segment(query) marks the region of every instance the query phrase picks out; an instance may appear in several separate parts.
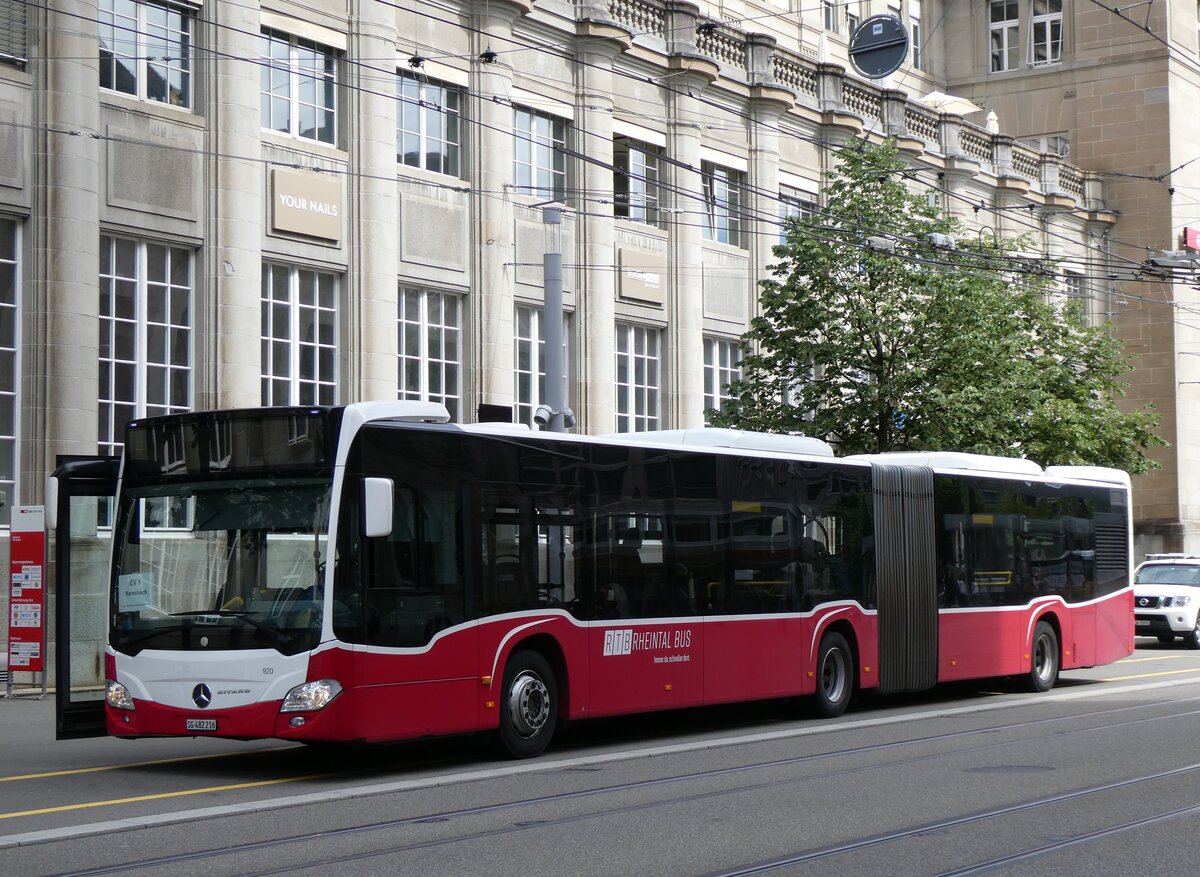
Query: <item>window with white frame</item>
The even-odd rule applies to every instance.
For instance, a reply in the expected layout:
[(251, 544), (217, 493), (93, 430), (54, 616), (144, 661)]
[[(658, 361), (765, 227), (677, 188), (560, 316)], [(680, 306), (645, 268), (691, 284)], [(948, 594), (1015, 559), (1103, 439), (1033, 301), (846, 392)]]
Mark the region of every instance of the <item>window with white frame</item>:
[(401, 287), (399, 291), (398, 314), (398, 399), (444, 403), (453, 422), (460, 422), (462, 411), (462, 297), (453, 294), (412, 287)]
[(1019, 31), (1018, 4), (1017, 0), (989, 0), (990, 72), (1001, 72), (1017, 69), (1019, 61)]
[(1031, 10), (1031, 63), (1035, 66), (1060, 63), (1061, 59), (1063, 31), (1063, 0), (1033, 0)]
[[(189, 411), (192, 404), (192, 365), (193, 257), (191, 249), (153, 242), (104, 235), (100, 236), (99, 333), (98, 453), (117, 456), (122, 450), (125, 424), (133, 419)], [(147, 523), (156, 526), (187, 526), (187, 503), (150, 504), (147, 509)], [(101, 503), (101, 526), (108, 524), (108, 504)]]
[(100, 0), (98, 10), (99, 62), (100, 86), (147, 100), (188, 108), (192, 105), (191, 84), (192, 38), (195, 14), (187, 7), (148, 0)]
[(332, 144), (336, 143), (336, 76), (337, 54), (334, 49), (305, 39), (264, 28), (260, 36), (261, 66), (261, 123), (264, 128), (292, 136)]
[[(516, 421), (537, 428), (533, 418), (534, 409), (545, 401), (546, 391), (544, 313), (542, 308), (530, 305), (517, 305), (515, 311), (515, 337), (514, 364), (516, 391)], [(563, 339), (563, 365), (567, 368), (567, 321), (564, 316)]]
[(861, 3), (856, 0), (849, 0), (846, 4), (846, 33), (848, 37), (852, 37), (856, 31), (861, 21)]
[(545, 397), (545, 379), (544, 338), (542, 332), (542, 309), (531, 306), (517, 305), (515, 316), (515, 344), (516, 422), (534, 426), (533, 412)]
[(397, 161), (402, 164), (452, 176), (460, 175), (461, 127), (460, 123), (461, 89), (400, 72), (397, 77), (398, 106), (397, 123)]
[(816, 215), (819, 209), (814, 196), (797, 192), (793, 190), (785, 190), (780, 192), (780, 244), (785, 243), (787, 239), (788, 219), (804, 220)]
[(1019, 141), (1039, 151), (1058, 155), (1064, 158), (1068, 158), (1070, 154), (1070, 138), (1068, 133), (1056, 133), (1030, 136), (1019, 138)]
[(515, 135), (514, 164), (514, 182), (517, 191), (547, 199), (563, 200), (566, 190), (566, 123), (559, 118), (514, 106), (514, 131)]
[(263, 406), (312, 405), (334, 405), (337, 400), (337, 312), (338, 278), (332, 273), (264, 261), (261, 286), (261, 398)]
[(704, 160), (702, 164), (702, 181), (706, 212), (703, 234), (704, 239), (743, 247), (743, 228), (742, 206), (745, 183), (745, 174)]
[(912, 48), (912, 66), (919, 70), (925, 70), (925, 55), (923, 42), (922, 7), (920, 0), (909, 0), (909, 29)]
[(1077, 302), (1086, 309), (1086, 300), (1085, 279), (1082, 273), (1067, 270), (1062, 277), (1062, 292), (1065, 298), (1070, 301)]
[(741, 377), (741, 345), (739, 341), (710, 337), (705, 337), (704, 342), (704, 411), (719, 410), (723, 401), (732, 398), (728, 391), (727, 386)]
[(4, 504), (0, 509), (0, 526), (9, 526), (11, 507), (17, 503), (16, 486), (17, 458), (19, 370), (18, 344), (19, 332), (19, 283), (18, 254), (19, 250), (18, 225), (16, 220), (0, 216), (0, 489), (4, 494)]
[(652, 327), (618, 322), (616, 326), (616, 388), (617, 392), (616, 431), (625, 432), (655, 430), (661, 426), (661, 331)]
[(617, 217), (661, 227), (663, 219), (660, 209), (661, 190), (662, 150), (657, 147), (619, 136), (614, 139), (614, 212)]
[(823, 0), (822, 5), (824, 22), (824, 29), (833, 33), (837, 33), (839, 29), (838, 24), (838, 14), (841, 4), (841, 0)]

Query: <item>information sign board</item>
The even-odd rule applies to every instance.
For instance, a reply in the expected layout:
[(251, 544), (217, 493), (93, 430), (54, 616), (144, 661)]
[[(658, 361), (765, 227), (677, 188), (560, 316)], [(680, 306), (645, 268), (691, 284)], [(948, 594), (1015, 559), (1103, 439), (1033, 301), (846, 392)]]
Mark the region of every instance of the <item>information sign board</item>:
[(20, 671), (43, 672), (43, 659), (45, 594), (44, 589), (45, 538), (44, 529), (44, 508), (40, 506), (17, 506), (12, 509), (11, 529), (9, 646), (8, 665), (10, 673)]

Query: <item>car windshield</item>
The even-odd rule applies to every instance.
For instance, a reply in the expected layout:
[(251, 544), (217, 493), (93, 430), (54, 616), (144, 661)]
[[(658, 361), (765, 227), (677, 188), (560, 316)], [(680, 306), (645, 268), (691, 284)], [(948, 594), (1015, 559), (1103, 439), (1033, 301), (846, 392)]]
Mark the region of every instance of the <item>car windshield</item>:
[(326, 479), (257, 479), (176, 482), (168, 486), (140, 486), (122, 494), (114, 534), (115, 569), (111, 603), (112, 645), (129, 655), (144, 649), (240, 649), (271, 648), (289, 654), (313, 647), (319, 638), (327, 539), (330, 485)]
[(1135, 584), (1164, 584), (1200, 586), (1200, 565), (1153, 564), (1142, 567), (1137, 573)]

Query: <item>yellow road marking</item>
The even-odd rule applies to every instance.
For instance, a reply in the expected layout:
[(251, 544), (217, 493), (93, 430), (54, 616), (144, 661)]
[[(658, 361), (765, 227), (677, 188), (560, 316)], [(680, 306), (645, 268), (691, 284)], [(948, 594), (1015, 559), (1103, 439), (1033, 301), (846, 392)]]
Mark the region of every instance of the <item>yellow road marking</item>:
[(264, 787), (326, 777), (333, 774), (324, 773), (310, 775), (209, 787), (107, 800), (6, 813), (0, 813), (0, 819), (4, 819), (66, 812), (94, 808), (181, 797), (225, 791)]
[(1154, 661), (1167, 660), (1180, 660), (1185, 656), (1179, 655), (1165, 655), (1167, 656), (1162, 656), (1139, 658), (1129, 658), (1123, 659), (1116, 663), (1122, 664)]
[(282, 746), (227, 753), (186, 756), (138, 762), (106, 765), (12, 776), (0, 776), (0, 782), (36, 779), (111, 771), (125, 769), (210, 759), (236, 757), (267, 752), (273, 752), (299, 748), (294, 745)]
[(1187, 669), (1172, 671), (1165, 671), (1154, 673), (1139, 674), (1124, 676), (1103, 678), (1099, 681), (1106, 682), (1114, 682), (1125, 681), (1135, 679), (1150, 678), (1160, 676), (1188, 674), (1195, 674), (1200, 673), (1200, 668)]

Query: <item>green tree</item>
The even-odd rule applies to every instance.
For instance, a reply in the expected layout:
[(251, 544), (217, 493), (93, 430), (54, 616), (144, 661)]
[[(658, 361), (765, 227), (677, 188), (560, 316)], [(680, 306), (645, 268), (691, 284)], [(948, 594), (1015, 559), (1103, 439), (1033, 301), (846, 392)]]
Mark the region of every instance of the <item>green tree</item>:
[(1126, 386), (1121, 380), (1133, 361), (1107, 327), (1087, 327), (1077, 306), (1052, 301), (1054, 278), (1045, 261), (1019, 257), (1024, 241), (986, 241), (944, 215), (911, 188), (911, 174), (891, 143), (844, 148), (826, 186), (826, 208), (815, 216), (790, 222), (786, 242), (776, 249), (772, 277), (762, 283), (761, 312), (743, 338), (742, 378), (730, 385), (731, 398), (709, 418), (716, 425), (821, 436), (836, 442), (843, 454), (900, 450), (956, 450), (1030, 458), (1042, 464), (1108, 464), (1137, 474), (1155, 466), (1144, 450), (1165, 443), (1153, 432), (1159, 420), (1150, 407), (1124, 412), (1115, 405)]

